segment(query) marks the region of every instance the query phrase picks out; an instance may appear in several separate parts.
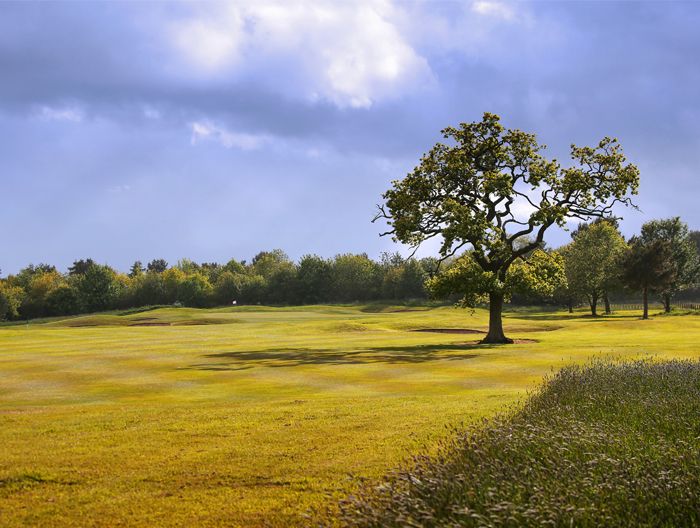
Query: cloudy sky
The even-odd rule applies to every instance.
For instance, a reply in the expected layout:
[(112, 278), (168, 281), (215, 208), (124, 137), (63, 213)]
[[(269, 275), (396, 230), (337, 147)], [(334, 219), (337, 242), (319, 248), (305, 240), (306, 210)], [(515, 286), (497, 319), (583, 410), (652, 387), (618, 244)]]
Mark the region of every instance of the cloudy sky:
[[(135, 260), (191, 258), (198, 261), (249, 259), (260, 249), (284, 248), (294, 259), (308, 253), (368, 252), (372, 256), (397, 247), (369, 222), (388, 182), (402, 177), (438, 139), (442, 127), (479, 119), (484, 110), (500, 114), (506, 125), (536, 132), (554, 158), (566, 159), (569, 143), (590, 144), (607, 135), (616, 136), (642, 172), (640, 211), (626, 213), (622, 231), (631, 235), (647, 219), (679, 215), (694, 228), (700, 228), (700, 30), (700, 3), (646, 2), (564, 2), (510, 3), (482, 0), (458, 2), (324, 1), (181, 3), (0, 3), (0, 267), (5, 275), (29, 263), (50, 262), (64, 269), (75, 259), (89, 257), (124, 270)], [(548, 241), (555, 245), (568, 239), (568, 234), (553, 232)]]

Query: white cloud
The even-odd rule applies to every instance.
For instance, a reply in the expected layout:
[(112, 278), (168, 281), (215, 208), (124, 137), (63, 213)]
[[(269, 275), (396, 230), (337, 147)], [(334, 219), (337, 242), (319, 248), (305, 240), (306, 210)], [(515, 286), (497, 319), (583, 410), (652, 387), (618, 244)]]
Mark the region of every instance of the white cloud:
[(37, 115), (41, 119), (47, 121), (58, 121), (81, 122), (84, 117), (82, 112), (80, 109), (73, 107), (57, 107), (43, 106), (38, 109)]
[(226, 4), (201, 4), (190, 18), (175, 25), (171, 35), (173, 42), (187, 60), (200, 74), (239, 78), (253, 77), (287, 93), (296, 92), (309, 100), (329, 100), (341, 107), (367, 108), (378, 101), (411, 91), (430, 83), (433, 78), (427, 60), (417, 53), (399, 27), (403, 12), (386, 0), (366, 0), (362, 2), (336, 2), (329, 0), (289, 0)]
[(208, 71), (214, 71), (222, 67), (230, 65), (237, 57), (244, 35), (243, 20), (239, 11), (230, 5), (214, 17), (205, 11), (177, 25), (172, 32), (172, 36), (176, 45), (194, 65)]
[(479, 0), (472, 3), (471, 7), (472, 11), (481, 15), (490, 16), (507, 20), (511, 20), (515, 17), (515, 12), (513, 8), (505, 3), (483, 0)]
[(261, 135), (233, 132), (220, 125), (217, 125), (207, 120), (202, 120), (191, 123), (191, 144), (194, 145), (201, 141), (214, 141), (229, 149), (234, 148), (245, 150), (255, 150), (260, 148), (270, 141), (269, 137), (265, 135)]

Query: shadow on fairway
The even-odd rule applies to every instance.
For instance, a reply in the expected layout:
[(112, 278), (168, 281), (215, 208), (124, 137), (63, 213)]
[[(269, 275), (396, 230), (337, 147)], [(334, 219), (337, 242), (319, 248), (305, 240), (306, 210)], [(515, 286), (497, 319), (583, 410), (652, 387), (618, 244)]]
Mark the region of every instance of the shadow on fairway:
[[(456, 361), (474, 359), (481, 354), (465, 352), (497, 347), (504, 345), (451, 344), (431, 345), (426, 345), (377, 347), (345, 351), (330, 349), (290, 348), (268, 349), (256, 351), (224, 352), (202, 356), (215, 361), (190, 365), (187, 369), (220, 371), (225, 370), (244, 370), (255, 366), (278, 367), (290, 367), (306, 365), (328, 365), (371, 364), (383, 363), (390, 364), (411, 364), (439, 360)], [(446, 355), (442, 352), (453, 352)]]

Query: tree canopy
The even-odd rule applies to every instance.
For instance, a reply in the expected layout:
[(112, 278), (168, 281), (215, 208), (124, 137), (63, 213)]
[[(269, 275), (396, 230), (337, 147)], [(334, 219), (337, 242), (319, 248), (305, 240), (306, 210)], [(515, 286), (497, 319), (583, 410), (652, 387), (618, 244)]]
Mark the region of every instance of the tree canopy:
[(673, 269), (673, 278), (660, 293), (664, 304), (665, 311), (670, 312), (671, 299), (681, 290), (690, 288), (698, 284), (700, 272), (700, 261), (696, 244), (691, 236), (687, 225), (677, 217), (667, 219), (655, 220), (645, 223), (642, 227), (640, 237), (643, 243), (650, 244), (657, 240), (668, 242), (671, 250), (671, 265)]
[(597, 303), (619, 282), (621, 261), (627, 248), (627, 244), (614, 223), (603, 220), (590, 224), (582, 224), (573, 234), (573, 240), (564, 252), (566, 265), (566, 272), (570, 290), (574, 296), (582, 296), (586, 298), (590, 306), (592, 315), (597, 316)]

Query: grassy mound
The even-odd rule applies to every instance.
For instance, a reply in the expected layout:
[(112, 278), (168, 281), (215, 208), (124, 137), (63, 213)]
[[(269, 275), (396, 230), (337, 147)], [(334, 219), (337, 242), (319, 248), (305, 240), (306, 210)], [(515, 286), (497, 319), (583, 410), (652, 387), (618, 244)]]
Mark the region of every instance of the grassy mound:
[(640, 361), (626, 364), (594, 364), (587, 367), (567, 367), (551, 378), (520, 410), (453, 437), (435, 456), (417, 458), (412, 468), (393, 474), (379, 487), (365, 491), (341, 503), (340, 525), (353, 527), (420, 526), (700, 526), (700, 363), (688, 361), (652, 362)]

